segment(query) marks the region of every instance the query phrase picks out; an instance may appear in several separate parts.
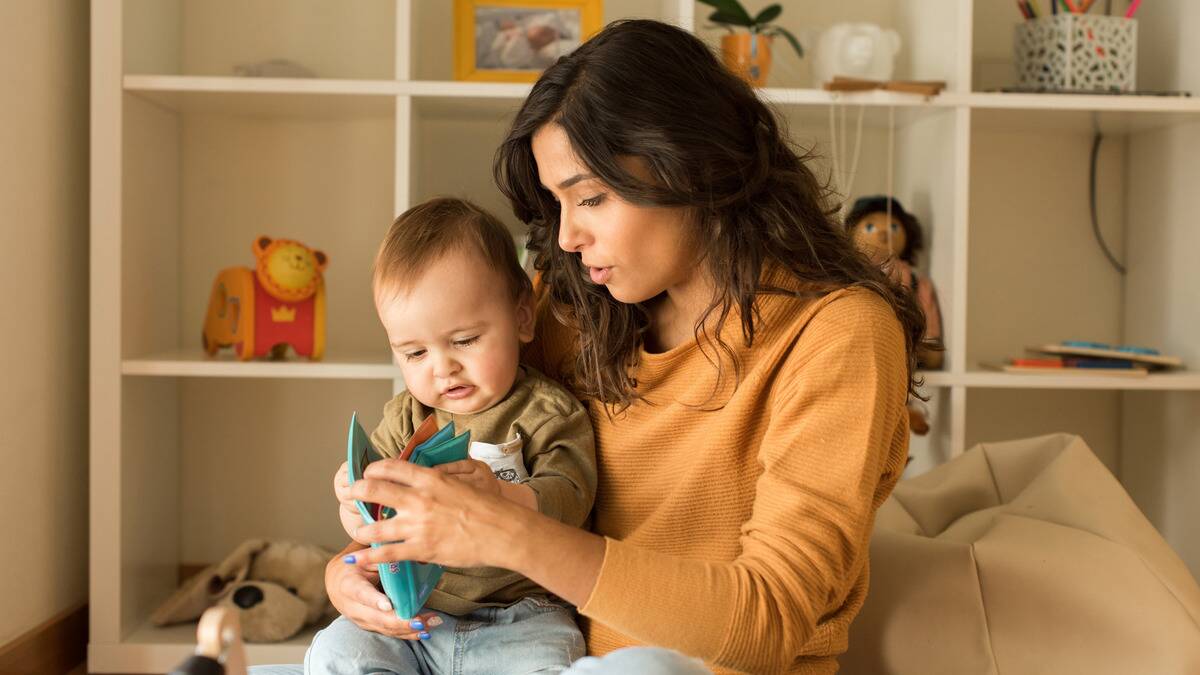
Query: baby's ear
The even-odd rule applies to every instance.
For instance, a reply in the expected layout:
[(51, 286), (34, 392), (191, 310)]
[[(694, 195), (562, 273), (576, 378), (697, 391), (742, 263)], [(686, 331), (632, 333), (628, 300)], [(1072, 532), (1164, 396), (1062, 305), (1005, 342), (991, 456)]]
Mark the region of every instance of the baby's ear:
[(519, 340), (523, 343), (529, 343), (534, 339), (535, 318), (535, 314), (533, 294), (529, 292), (524, 292), (518, 301), (516, 309), (517, 313), (517, 324)]

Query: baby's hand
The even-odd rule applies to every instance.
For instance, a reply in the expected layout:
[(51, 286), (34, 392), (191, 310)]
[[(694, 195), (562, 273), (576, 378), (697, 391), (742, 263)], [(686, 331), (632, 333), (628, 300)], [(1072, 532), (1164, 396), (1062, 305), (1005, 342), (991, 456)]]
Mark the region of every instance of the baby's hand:
[(441, 465), (435, 468), (441, 471), (471, 485), (477, 489), (490, 494), (501, 495), (501, 482), (493, 473), (490, 467), (484, 462), (473, 459), (468, 459)]
[(353, 498), (348, 495), (350, 486), (347, 463), (343, 462), (335, 474), (334, 487), (335, 494), (339, 502), (339, 519), (346, 533), (353, 538), (356, 530), (364, 523)]

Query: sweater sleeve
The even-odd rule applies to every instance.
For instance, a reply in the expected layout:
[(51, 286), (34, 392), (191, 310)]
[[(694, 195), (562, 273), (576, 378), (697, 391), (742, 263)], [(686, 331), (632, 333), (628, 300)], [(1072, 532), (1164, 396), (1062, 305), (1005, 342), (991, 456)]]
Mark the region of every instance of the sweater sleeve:
[[(841, 606), (865, 566), (874, 514), (903, 468), (907, 434), (905, 415), (907, 376), (905, 346), (899, 323), (885, 302), (870, 293), (844, 295), (815, 312), (784, 363), (769, 401), (771, 417), (756, 457), (761, 471), (756, 483), (751, 517), (741, 526), (741, 554), (730, 563), (685, 559), (608, 538), (600, 578), (580, 613), (643, 642), (673, 648), (722, 666), (748, 672), (782, 671), (802, 653), (820, 619)], [(846, 300), (856, 296), (873, 298), (868, 302)]]

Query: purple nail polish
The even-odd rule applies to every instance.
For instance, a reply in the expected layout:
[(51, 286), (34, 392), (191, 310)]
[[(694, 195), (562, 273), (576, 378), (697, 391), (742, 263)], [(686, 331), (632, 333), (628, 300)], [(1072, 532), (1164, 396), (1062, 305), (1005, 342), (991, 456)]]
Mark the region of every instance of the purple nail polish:
[(415, 620), (410, 622), (410, 626), (414, 629), (419, 631), (423, 631), (425, 627), (423, 623), (419, 620)]
[(421, 632), (418, 637), (422, 640), (427, 640), (430, 638), (430, 634), (427, 632)]
[(343, 557), (343, 562), (346, 564), (350, 564), (352, 565), (356, 563), (356, 555), (350, 554)]

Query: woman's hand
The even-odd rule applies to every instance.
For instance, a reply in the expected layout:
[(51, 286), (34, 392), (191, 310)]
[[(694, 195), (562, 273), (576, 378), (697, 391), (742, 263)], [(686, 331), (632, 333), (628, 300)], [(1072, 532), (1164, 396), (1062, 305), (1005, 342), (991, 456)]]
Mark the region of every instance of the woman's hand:
[(501, 481), (495, 475), (487, 464), (481, 461), (473, 459), (468, 459), (440, 465), (436, 469), (470, 485), (481, 492), (497, 495), (501, 495)]
[(356, 552), (345, 561), (363, 567), (389, 561), (407, 560), (424, 561), (459, 567), (492, 566), (517, 569), (511, 555), (515, 542), (523, 541), (521, 521), (532, 513), (500, 497), (498, 486), (486, 492), (440, 470), (427, 468), (396, 459), (375, 461), (366, 469), (364, 479), (355, 482), (347, 491), (351, 498), (385, 505), (395, 510), (395, 515), (383, 521), (365, 525), (357, 529), (355, 537), (364, 542), (378, 542), (385, 545)]
[(325, 577), (327, 593), (333, 605), (338, 611), (363, 629), (390, 636), (409, 640), (426, 639), (429, 631), (442, 623), (442, 619), (433, 612), (421, 613), (410, 622), (397, 617), (387, 597), (376, 586), (378, 574), (362, 567), (343, 564), (342, 557), (350, 552), (360, 550), (357, 544), (351, 544), (327, 564)]

